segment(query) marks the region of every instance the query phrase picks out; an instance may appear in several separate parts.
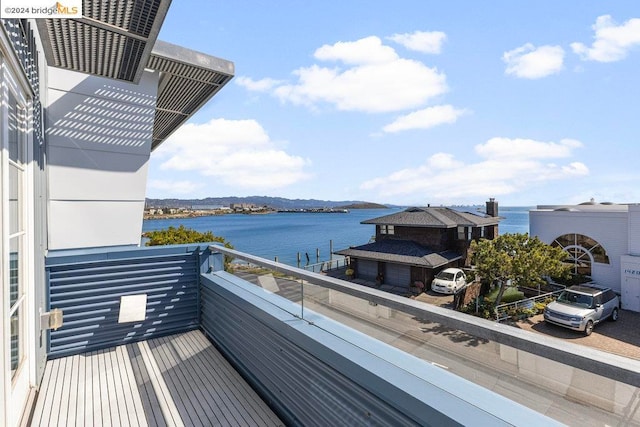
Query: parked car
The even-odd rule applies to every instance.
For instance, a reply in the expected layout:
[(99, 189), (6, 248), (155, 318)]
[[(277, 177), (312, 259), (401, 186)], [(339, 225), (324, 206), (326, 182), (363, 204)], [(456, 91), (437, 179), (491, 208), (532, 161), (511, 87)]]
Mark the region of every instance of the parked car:
[(466, 286), (466, 278), (465, 274), (461, 269), (455, 268), (448, 268), (443, 270), (436, 275), (431, 284), (431, 289), (435, 292), (448, 294), (452, 294)]
[(586, 284), (572, 286), (563, 290), (558, 299), (547, 305), (544, 310), (544, 321), (582, 332), (586, 335), (591, 335), (594, 325), (608, 318), (615, 322), (618, 318), (620, 302), (618, 296), (610, 288), (602, 287), (592, 284)]

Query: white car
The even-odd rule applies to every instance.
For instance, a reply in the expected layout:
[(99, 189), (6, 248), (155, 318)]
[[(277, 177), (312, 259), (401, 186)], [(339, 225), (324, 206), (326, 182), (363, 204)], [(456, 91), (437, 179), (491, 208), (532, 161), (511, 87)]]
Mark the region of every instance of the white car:
[(465, 274), (461, 269), (455, 268), (447, 268), (436, 275), (431, 284), (431, 289), (435, 292), (448, 294), (452, 294), (466, 286), (466, 278)]
[(594, 284), (576, 285), (566, 288), (560, 295), (557, 300), (550, 303), (544, 308), (544, 321), (582, 332), (586, 335), (591, 335), (594, 325), (608, 318), (613, 321), (618, 321), (620, 301), (618, 296), (610, 288), (598, 286)]

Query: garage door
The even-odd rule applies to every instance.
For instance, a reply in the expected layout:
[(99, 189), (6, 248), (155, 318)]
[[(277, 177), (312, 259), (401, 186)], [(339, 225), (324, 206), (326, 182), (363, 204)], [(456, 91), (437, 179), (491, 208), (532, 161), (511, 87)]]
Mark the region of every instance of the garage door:
[(622, 286), (622, 296), (621, 301), (622, 305), (621, 308), (628, 310), (640, 312), (640, 279), (635, 277), (625, 277)]
[(375, 281), (378, 274), (378, 262), (376, 261), (358, 259), (358, 278), (366, 280)]
[(384, 280), (385, 284), (397, 286), (409, 287), (411, 278), (410, 271), (410, 266), (406, 265), (396, 264), (386, 264), (385, 272), (386, 272)]

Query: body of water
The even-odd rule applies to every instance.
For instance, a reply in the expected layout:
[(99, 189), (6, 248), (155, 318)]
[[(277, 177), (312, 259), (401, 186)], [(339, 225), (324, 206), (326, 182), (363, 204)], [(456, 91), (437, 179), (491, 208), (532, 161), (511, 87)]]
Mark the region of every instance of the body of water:
[[(237, 250), (272, 260), (277, 256), (279, 261), (293, 266), (297, 266), (297, 254), (301, 253), (302, 265), (307, 264), (306, 253), (313, 264), (317, 261), (316, 250), (320, 252), (320, 261), (328, 261), (330, 254), (330, 241), (333, 241), (333, 251), (367, 243), (375, 234), (375, 225), (359, 224), (363, 221), (397, 212), (401, 209), (364, 209), (343, 213), (278, 213), (254, 215), (238, 214), (230, 214), (182, 219), (144, 220), (143, 231), (164, 229), (170, 226), (177, 227), (181, 225), (201, 232), (212, 231), (214, 235), (223, 237), (233, 245)], [(499, 214), (504, 218), (499, 225), (500, 233), (524, 233), (529, 231), (528, 207), (501, 207)]]

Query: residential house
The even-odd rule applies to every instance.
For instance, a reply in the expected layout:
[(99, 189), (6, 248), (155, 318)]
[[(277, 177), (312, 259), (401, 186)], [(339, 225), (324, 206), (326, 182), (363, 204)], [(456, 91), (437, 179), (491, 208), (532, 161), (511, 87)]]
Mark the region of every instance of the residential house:
[(356, 277), (366, 280), (374, 281), (381, 278), (384, 284), (408, 288), (417, 281), (428, 285), (438, 271), (448, 267), (462, 267), (469, 264), (468, 256), (471, 240), (483, 238), (492, 239), (498, 235), (498, 204), (493, 198), (486, 203), (487, 215), (460, 211), (449, 207), (412, 207), (400, 212), (364, 221), (361, 224), (375, 224), (375, 241), (367, 244), (338, 251), (336, 253), (350, 258)]
[(597, 283), (610, 287), (620, 295), (622, 308), (640, 312), (640, 204), (597, 203), (594, 199), (575, 205), (541, 205), (529, 212), (529, 218), (531, 235), (539, 237), (543, 242), (563, 248), (567, 253), (574, 274), (586, 276)]

